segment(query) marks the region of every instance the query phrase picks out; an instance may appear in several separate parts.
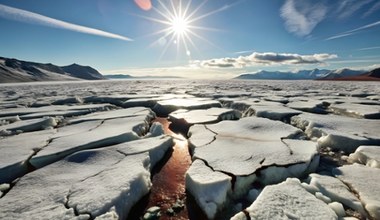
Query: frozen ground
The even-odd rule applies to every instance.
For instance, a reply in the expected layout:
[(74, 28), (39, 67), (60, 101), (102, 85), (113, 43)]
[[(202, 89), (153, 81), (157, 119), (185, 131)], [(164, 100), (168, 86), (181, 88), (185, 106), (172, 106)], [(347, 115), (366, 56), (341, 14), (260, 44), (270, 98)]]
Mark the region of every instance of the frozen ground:
[[(113, 81), (14, 84), (0, 85), (0, 219), (122, 219), (147, 216), (165, 219), (176, 219), (176, 215), (193, 219), (374, 219), (380, 219), (380, 172), (379, 168), (380, 160), (380, 87), (378, 83), (292, 81), (250, 81), (127, 80)], [(174, 157), (173, 148), (175, 140), (185, 141), (179, 135), (165, 135), (162, 126), (153, 120), (158, 117), (168, 118), (172, 123), (169, 128), (186, 136), (192, 161), (189, 169), (183, 173), (182, 184), (186, 186), (187, 201), (179, 201), (166, 211), (159, 202), (149, 209), (145, 200), (146, 195), (156, 187), (152, 179), (168, 161), (168, 157)], [(165, 197), (176, 197), (176, 195), (161, 195)], [(188, 214), (178, 214), (184, 209)], [(148, 209), (149, 213), (138, 212)]]

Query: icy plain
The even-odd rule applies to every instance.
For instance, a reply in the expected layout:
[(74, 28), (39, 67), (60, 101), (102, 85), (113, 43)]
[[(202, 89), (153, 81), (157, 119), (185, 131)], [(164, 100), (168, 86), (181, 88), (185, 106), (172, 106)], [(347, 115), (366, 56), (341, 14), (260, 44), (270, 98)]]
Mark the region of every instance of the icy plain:
[[(0, 219), (132, 219), (139, 210), (157, 210), (155, 217), (162, 219), (174, 219), (185, 209), (191, 219), (380, 219), (380, 168), (380, 87), (378, 83), (363, 82), (269, 81), (124, 80), (120, 81), (23, 83), (0, 85)], [(159, 203), (153, 207), (138, 207), (147, 205), (144, 199), (155, 186), (152, 182), (153, 177), (172, 155), (174, 143), (178, 136), (166, 135), (160, 123), (154, 121), (158, 116), (170, 120), (173, 131), (183, 134), (187, 140), (192, 163), (184, 175), (187, 199), (174, 205), (172, 210), (161, 210)], [(143, 211), (136, 216), (143, 218)], [(182, 202), (188, 206), (181, 209)]]

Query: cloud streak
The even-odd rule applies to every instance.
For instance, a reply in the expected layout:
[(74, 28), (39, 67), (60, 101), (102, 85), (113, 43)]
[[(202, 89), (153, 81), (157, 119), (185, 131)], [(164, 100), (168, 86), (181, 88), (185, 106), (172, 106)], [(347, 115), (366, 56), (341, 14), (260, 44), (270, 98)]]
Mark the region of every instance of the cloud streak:
[(351, 30), (335, 35), (328, 38), (325, 39), (327, 40), (331, 40), (340, 38), (352, 35), (357, 34), (361, 31), (367, 29), (380, 25), (380, 21), (378, 21), (376, 22), (362, 26), (358, 28)]
[(204, 60), (202, 61), (198, 60), (192, 61), (192, 65), (197, 65), (201, 67), (208, 68), (242, 68), (247, 66), (262, 65), (288, 65), (311, 64), (324, 64), (325, 60), (334, 59), (338, 57), (336, 54), (327, 54), (327, 53), (307, 55), (303, 55), (287, 53), (274, 53), (270, 52), (264, 53), (259, 53), (255, 52), (248, 56), (240, 56), (236, 58), (231, 58), (229, 57), (216, 59)]
[(127, 41), (132, 41), (132, 39), (116, 34), (104, 31), (97, 29), (74, 24), (56, 19), (32, 12), (15, 8), (0, 4), (0, 16), (6, 19), (32, 24), (62, 29), (93, 35), (104, 37), (117, 39)]
[(302, 1), (286, 0), (285, 4), (280, 8), (281, 16), (285, 22), (285, 27), (289, 33), (293, 33), (301, 37), (309, 35), (313, 30), (325, 17), (327, 13), (327, 8), (324, 4), (320, 3), (316, 4), (312, 4), (307, 1)]
[(351, 16), (358, 11), (364, 6), (369, 4), (373, 2), (373, 0), (359, 0), (361, 1), (353, 0), (341, 0), (338, 4), (337, 12), (338, 16), (340, 19), (344, 19)]

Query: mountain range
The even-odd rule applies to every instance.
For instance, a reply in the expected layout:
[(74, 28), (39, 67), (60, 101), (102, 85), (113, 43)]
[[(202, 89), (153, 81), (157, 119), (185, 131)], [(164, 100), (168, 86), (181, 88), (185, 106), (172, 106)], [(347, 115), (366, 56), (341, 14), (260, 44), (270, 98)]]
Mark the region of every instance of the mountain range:
[(343, 69), (331, 70), (323, 69), (301, 70), (296, 72), (266, 71), (261, 71), (254, 73), (249, 73), (240, 75), (234, 79), (250, 79), (283, 80), (309, 80), (322, 79), (324, 80), (341, 78), (342, 77), (346, 77), (357, 76), (366, 72), (363, 70), (353, 70), (345, 68)]
[(105, 75), (103, 76), (109, 79), (180, 79), (183, 77), (167, 76), (148, 76), (150, 75), (144, 76), (133, 76), (125, 74), (111, 74), (109, 75)]
[(0, 57), (0, 83), (21, 82), (44, 81), (62, 81), (67, 80), (71, 81), (80, 80), (96, 80), (105, 79), (105, 77), (92, 67), (87, 66), (83, 66), (76, 64), (65, 66), (59, 66), (51, 64), (52, 63), (45, 64), (20, 60), (9, 58)]

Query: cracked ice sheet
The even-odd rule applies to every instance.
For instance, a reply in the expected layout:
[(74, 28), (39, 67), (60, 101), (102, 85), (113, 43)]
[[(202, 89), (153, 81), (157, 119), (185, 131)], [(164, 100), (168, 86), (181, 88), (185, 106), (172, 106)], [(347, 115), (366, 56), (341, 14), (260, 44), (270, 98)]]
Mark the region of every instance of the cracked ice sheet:
[[(297, 179), (287, 179), (286, 181), (279, 184), (265, 187), (254, 203), (246, 209), (251, 219), (338, 219), (338, 217), (334, 211), (326, 204), (305, 190)], [(233, 216), (232, 220), (243, 220), (247, 219), (245, 213), (241, 212)]]
[(250, 175), (256, 172), (259, 168), (274, 166), (287, 166), (302, 163), (310, 163), (313, 158), (317, 153), (315, 144), (309, 141), (284, 139), (285, 144), (280, 141), (271, 141), (249, 140), (246, 139), (217, 136), (216, 140), (206, 146), (198, 148), (195, 148), (193, 158), (196, 158), (204, 160), (215, 170), (221, 171), (240, 176)]
[(349, 152), (354, 152), (358, 146), (367, 144), (371, 145), (380, 143), (380, 128), (378, 120), (363, 119), (359, 119), (335, 115), (318, 115), (306, 113), (302, 114), (291, 118), (291, 123), (301, 129), (305, 130), (305, 133), (311, 138), (318, 138), (318, 144), (322, 147), (329, 147)]
[(354, 164), (352, 165), (347, 165), (337, 168), (333, 169), (333, 174), (343, 182), (351, 187), (354, 191), (358, 193), (359, 197), (365, 208), (371, 217), (375, 219), (380, 219), (380, 200), (379, 202), (380, 194), (380, 184), (379, 186), (380, 178), (380, 173), (378, 168), (374, 168), (365, 166), (360, 164)]
[[(311, 172), (315, 169), (315, 165), (314, 160), (318, 161), (316, 148), (316, 144), (310, 141), (286, 139), (282, 139), (296, 137), (301, 131), (291, 126), (278, 121), (273, 121), (265, 118), (249, 117), (236, 121), (225, 121), (212, 125), (199, 125), (190, 128), (190, 141), (194, 147), (193, 160), (199, 159), (205, 161), (207, 165), (215, 171), (219, 171), (236, 177), (235, 185), (232, 196), (238, 198), (246, 194), (254, 181), (258, 181), (265, 185), (282, 181), (290, 176), (299, 176)], [(215, 202), (216, 208), (207, 207), (211, 204), (202, 203), (204, 194), (200, 191), (192, 191), (194, 197), (205, 212), (209, 212), (208, 216), (213, 216), (215, 211), (222, 209), (223, 205), (230, 198), (225, 198), (224, 202)], [(210, 173), (203, 172), (204, 178), (207, 178)], [(260, 170), (260, 177), (256, 178), (256, 172)], [(212, 183), (217, 187), (218, 183)], [(187, 184), (187, 188), (193, 187)]]
[(69, 120), (69, 123), (77, 123), (94, 120), (105, 120), (110, 119), (121, 118), (139, 116), (146, 116), (149, 121), (153, 119), (155, 116), (154, 111), (153, 113), (150, 109), (143, 107), (132, 107), (134, 108), (123, 109), (113, 110), (111, 111), (97, 112), (75, 118)]
[[(75, 217), (73, 207), (83, 217), (90, 213), (92, 218), (108, 212), (114, 213), (121, 219), (125, 219), (134, 204), (149, 191), (151, 185), (150, 178), (150, 168), (161, 159), (169, 148), (173, 146), (172, 138), (160, 136), (121, 144), (106, 148), (87, 150), (75, 153), (56, 163), (23, 176), (7, 195), (0, 200), (0, 219), (62, 219)], [(153, 162), (149, 155), (157, 157)], [(71, 208), (66, 209), (65, 205)]]
[(23, 175), (27, 172), (27, 165), (26, 161), (37, 151), (39, 150), (47, 144), (49, 139), (56, 133), (56, 130), (50, 129), (52, 130), (47, 130), (25, 133), (13, 136), (0, 139), (0, 152), (1, 150), (0, 159), (0, 183), (8, 183), (19, 177)]
[(349, 155), (349, 161), (354, 163), (355, 162), (360, 163), (367, 166), (376, 168), (380, 168), (380, 146), (359, 146), (361, 147), (357, 148), (355, 152)]
[(223, 108), (212, 108), (208, 109), (188, 110), (181, 109), (169, 114), (169, 119), (172, 120), (184, 120), (189, 124), (198, 124), (215, 123), (219, 121), (226, 120), (233, 120), (238, 119), (241, 117), (241, 113), (235, 110)]
[[(142, 115), (131, 117), (106, 120), (98, 126), (90, 130), (80, 133), (59, 137), (55, 139), (30, 160), (31, 164), (36, 167), (41, 167), (58, 160), (70, 154), (80, 150), (103, 147), (124, 142), (140, 139), (143, 135), (147, 133), (149, 129), (149, 123), (146, 119), (152, 116), (142, 114)], [(71, 133), (66, 130), (66, 134)], [(79, 129), (84, 129), (79, 126)], [(88, 124), (92, 126), (94, 125)], [(59, 136), (58, 132), (57, 136)]]
[(359, 212), (363, 218), (367, 215), (366, 214), (360, 200), (350, 192), (348, 187), (344, 183), (338, 179), (334, 177), (323, 175), (313, 173), (309, 175), (311, 179), (310, 180), (310, 185), (315, 187), (324, 195), (328, 197), (333, 201), (339, 202)]

